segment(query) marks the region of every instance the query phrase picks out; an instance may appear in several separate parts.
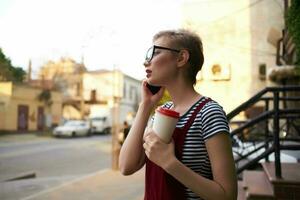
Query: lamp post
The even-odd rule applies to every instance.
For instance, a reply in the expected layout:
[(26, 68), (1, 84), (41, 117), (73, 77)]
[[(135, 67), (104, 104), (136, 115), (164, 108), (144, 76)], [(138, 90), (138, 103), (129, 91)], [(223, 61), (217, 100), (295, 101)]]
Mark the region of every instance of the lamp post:
[(117, 170), (119, 169), (118, 164), (119, 155), (121, 147), (119, 142), (118, 137), (120, 130), (119, 116), (120, 110), (120, 102), (121, 98), (120, 91), (120, 72), (117, 70), (116, 69), (114, 64), (113, 75), (113, 119), (112, 138), (112, 168), (113, 170)]
[(79, 85), (80, 89), (80, 109), (81, 119), (83, 120), (85, 115), (85, 111), (84, 96), (84, 71), (83, 66), (81, 66), (79, 74), (80, 74), (80, 81)]

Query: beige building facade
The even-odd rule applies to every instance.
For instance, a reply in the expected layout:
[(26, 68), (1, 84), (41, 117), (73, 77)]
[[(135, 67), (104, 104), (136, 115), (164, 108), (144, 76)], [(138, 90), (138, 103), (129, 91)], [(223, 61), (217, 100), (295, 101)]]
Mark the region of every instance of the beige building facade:
[(62, 114), (62, 98), (60, 92), (50, 91), (51, 98), (47, 106), (44, 101), (39, 100), (39, 96), (43, 90), (39, 88), (32, 87), (22, 84), (15, 84), (11, 82), (0, 82), (0, 130), (3, 131), (20, 131), (20, 132), (44, 130), (46, 127), (50, 127), (56, 125), (60, 123)]
[(138, 104), (141, 98), (141, 90), (140, 92), (141, 81), (129, 76), (118, 70), (106, 71), (108, 70), (101, 70), (99, 71), (86, 72), (83, 77), (83, 94), (85, 105), (89, 111), (89, 117), (93, 117), (102, 115), (96, 110), (100, 110), (99, 106), (103, 108), (106, 107), (107, 110), (110, 110), (110, 114), (114, 114), (111, 111), (116, 108), (116, 103), (118, 111), (117, 121), (121, 124), (125, 121), (131, 122), (132, 118), (136, 113)]
[(201, 37), (203, 41), (205, 62), (201, 72), (198, 75), (198, 80), (195, 88), (204, 95), (210, 96), (221, 104), (227, 113), (232, 110), (262, 89), (271, 84), (266, 75), (269, 69), (275, 66), (276, 54), (276, 48), (267, 42), (268, 33), (272, 27), (280, 31), (283, 27), (283, 1), (274, 1), (268, 0), (264, 1), (244, 0), (212, 1), (203, 1), (190, 0), (184, 2), (182, 7), (183, 19), (182, 26), (196, 31)]
[(118, 115), (117, 120), (120, 124), (125, 121), (131, 121), (134, 115), (141, 97), (140, 90), (141, 81), (129, 76), (118, 70), (106, 70), (86, 71), (84, 64), (75, 62), (72, 58), (65, 58), (55, 62), (48, 62), (40, 69), (39, 76), (40, 80), (42, 79), (41, 83), (51, 81), (53, 87), (60, 91), (62, 95), (63, 103), (62, 115), (64, 119), (87, 119), (93, 117), (98, 117), (102, 115)]

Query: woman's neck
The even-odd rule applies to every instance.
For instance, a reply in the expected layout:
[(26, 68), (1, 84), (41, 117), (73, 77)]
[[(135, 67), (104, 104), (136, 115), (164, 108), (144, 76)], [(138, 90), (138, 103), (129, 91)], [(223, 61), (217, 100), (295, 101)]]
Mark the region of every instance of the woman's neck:
[(185, 113), (201, 96), (200, 94), (195, 91), (193, 86), (188, 84), (172, 84), (172, 86), (168, 86), (167, 89), (170, 94), (171, 97), (174, 105), (173, 105), (172, 109), (180, 113), (181, 115)]

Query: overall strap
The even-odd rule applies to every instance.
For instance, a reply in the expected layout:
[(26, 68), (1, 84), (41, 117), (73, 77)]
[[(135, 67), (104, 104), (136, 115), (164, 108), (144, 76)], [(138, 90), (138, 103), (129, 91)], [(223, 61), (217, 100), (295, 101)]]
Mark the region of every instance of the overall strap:
[(204, 106), (204, 105), (210, 101), (212, 100), (209, 98), (207, 98), (199, 104), (194, 111), (188, 121), (183, 128), (183, 129), (186, 134), (188, 130), (194, 121), (196, 117), (199, 112)]
[(199, 112), (207, 102), (208, 102), (212, 100), (209, 98), (207, 98), (198, 105), (195, 109), (188, 121), (183, 128), (177, 128), (175, 129), (176, 133), (174, 135), (173, 133), (173, 138), (176, 143), (175, 148), (175, 153), (177, 158), (181, 160), (183, 149), (184, 144), (186, 135), (187, 135), (189, 129), (194, 121), (196, 117)]

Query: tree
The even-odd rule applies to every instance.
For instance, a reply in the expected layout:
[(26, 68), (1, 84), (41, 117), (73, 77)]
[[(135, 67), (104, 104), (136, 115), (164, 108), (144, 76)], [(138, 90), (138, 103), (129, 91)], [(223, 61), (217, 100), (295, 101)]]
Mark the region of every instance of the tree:
[(171, 101), (171, 98), (169, 92), (166, 90), (165, 90), (162, 98), (161, 99), (158, 104), (159, 106), (164, 104), (169, 101)]
[[(165, 89), (163, 96), (158, 103), (157, 106), (160, 106), (166, 103), (166, 102), (171, 101), (171, 97), (168, 91), (166, 90)], [(151, 115), (153, 115), (155, 113), (155, 109), (157, 108), (155, 108), (151, 111)]]
[(0, 81), (6, 81), (21, 82), (24, 80), (26, 73), (22, 68), (12, 66), (11, 61), (10, 59), (6, 57), (1, 48), (0, 49)]
[(37, 98), (38, 98), (39, 101), (44, 102), (46, 106), (50, 107), (52, 105), (53, 101), (51, 100), (52, 96), (51, 95), (51, 91), (49, 89), (45, 89), (43, 90), (42, 90), (40, 94), (39, 94)]

